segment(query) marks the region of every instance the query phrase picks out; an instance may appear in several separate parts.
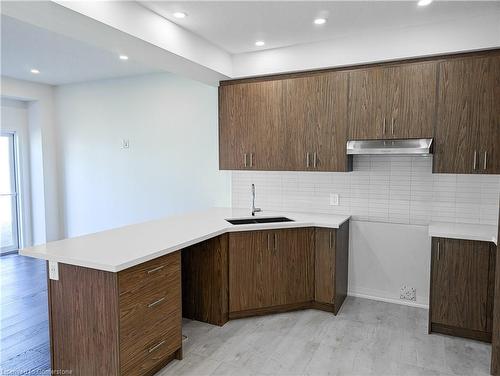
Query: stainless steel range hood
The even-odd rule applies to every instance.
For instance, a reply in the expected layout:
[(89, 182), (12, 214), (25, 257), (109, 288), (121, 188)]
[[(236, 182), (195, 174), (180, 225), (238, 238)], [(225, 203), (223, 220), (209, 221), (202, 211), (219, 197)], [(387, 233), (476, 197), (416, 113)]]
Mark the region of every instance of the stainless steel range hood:
[(427, 155), (432, 154), (433, 139), (399, 139), (397, 140), (351, 140), (347, 142), (347, 154), (350, 155), (407, 155)]

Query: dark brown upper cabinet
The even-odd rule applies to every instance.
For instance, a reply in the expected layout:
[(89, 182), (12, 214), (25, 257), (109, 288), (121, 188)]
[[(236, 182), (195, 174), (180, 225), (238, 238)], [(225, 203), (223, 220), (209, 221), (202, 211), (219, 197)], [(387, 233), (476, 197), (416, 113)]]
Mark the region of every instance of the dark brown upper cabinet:
[(432, 138), (435, 117), (436, 95), (437, 65), (434, 61), (433, 62), (413, 63), (394, 66), (369, 68), (351, 71), (350, 79), (349, 102), (349, 139), (389, 139), (412, 138)]
[(388, 68), (387, 113), (388, 113), (386, 129), (387, 138), (432, 138), (434, 134), (436, 99), (437, 63), (433, 62), (421, 63), (406, 64)]
[(277, 79), (272, 81), (254, 82), (223, 86), (219, 91), (219, 164), (221, 169), (232, 169), (281, 170), (283, 165), (283, 155), (285, 131), (281, 108), (282, 100), (282, 81)]
[(282, 118), (285, 122), (286, 133), (285, 170), (349, 171), (346, 153), (347, 126), (348, 72), (331, 72), (309, 76), (285, 79), (283, 83), (283, 113)]
[(387, 88), (385, 84), (386, 78), (385, 69), (381, 68), (372, 68), (370, 69), (356, 70), (350, 73), (349, 102), (349, 139), (374, 139), (383, 138), (384, 134), (387, 129), (386, 104), (386, 92)]
[(459, 58), (441, 62), (439, 68), (439, 92), (434, 157), (434, 172), (441, 173), (477, 173), (496, 174), (500, 173), (500, 54), (488, 56)]
[(445, 56), (323, 71), (298, 73), (221, 83), (219, 90), (219, 157), (220, 169), (237, 170), (246, 169), (288, 171), (352, 171), (352, 158), (346, 156), (346, 140), (425, 138), (434, 138), (434, 173), (477, 173), (500, 174), (500, 50)]

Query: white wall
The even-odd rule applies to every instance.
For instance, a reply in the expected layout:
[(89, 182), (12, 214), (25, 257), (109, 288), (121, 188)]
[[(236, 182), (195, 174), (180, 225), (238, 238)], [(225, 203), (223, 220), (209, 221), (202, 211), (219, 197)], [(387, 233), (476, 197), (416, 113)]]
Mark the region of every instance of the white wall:
[(478, 15), (473, 14), (465, 20), (454, 20), (437, 24), (431, 24), (395, 29), (388, 28), (376, 31), (332, 39), (327, 41), (292, 46), (281, 48), (235, 55), (233, 57), (233, 77), (238, 77), (341, 66), (366, 63), (412, 57), (431, 55), (496, 47), (500, 46), (500, 6), (497, 11)]
[(16, 157), (18, 168), (18, 174), (17, 178), (18, 182), (19, 212), (20, 230), (20, 247), (28, 246), (32, 244), (31, 194), (30, 175), (29, 126), (28, 109), (28, 102), (1, 98), (1, 119), (0, 128), (5, 131), (14, 132), (16, 136), (16, 148), (17, 153)]
[(416, 304), (410, 304), (425, 307), (429, 304), (431, 242), (428, 233), (427, 226), (406, 225), (358, 221), (350, 221), (349, 261), (349, 272), (348, 295), (373, 298), (381, 300), (405, 304), (410, 302), (400, 299), (400, 290), (403, 285), (416, 288)]
[[(174, 213), (214, 206), (228, 206), (230, 198), (230, 174), (218, 171), (218, 97), (216, 88), (168, 74), (156, 74), (137, 77), (63, 86), (56, 88), (56, 102), (58, 125), (62, 202), (65, 236), (69, 237), (170, 215)], [(121, 149), (121, 139), (129, 139), (130, 149)]]
[(6, 77), (1, 77), (1, 98), (7, 98), (28, 101), (29, 142), (30, 148), (31, 211), (32, 215), (33, 244), (39, 244), (59, 239), (61, 234), (60, 228), (58, 200), (56, 140), (54, 115), (53, 90), (52, 86), (14, 79)]

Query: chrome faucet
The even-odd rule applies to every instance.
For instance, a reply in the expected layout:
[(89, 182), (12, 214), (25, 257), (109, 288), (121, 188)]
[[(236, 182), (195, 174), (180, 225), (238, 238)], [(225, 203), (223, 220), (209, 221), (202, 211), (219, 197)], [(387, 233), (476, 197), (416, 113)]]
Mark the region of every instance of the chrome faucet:
[(252, 193), (252, 216), (256, 216), (255, 215), (256, 212), (260, 212), (263, 210), (260, 208), (256, 208), (255, 205), (255, 184), (253, 184), (251, 185)]

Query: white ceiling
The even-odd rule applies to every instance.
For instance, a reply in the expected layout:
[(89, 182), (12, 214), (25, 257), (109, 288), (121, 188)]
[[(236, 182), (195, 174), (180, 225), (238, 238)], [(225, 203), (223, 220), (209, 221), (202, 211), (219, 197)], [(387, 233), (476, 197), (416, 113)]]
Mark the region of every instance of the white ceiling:
[[(455, 20), (465, 20), (489, 9), (499, 11), (500, 1), (435, 1), (427, 7), (418, 7), (416, 0), (406, 1), (331, 1), (327, 2), (305, 1), (297, 2), (269, 1), (265, 2), (253, 1), (139, 1), (142, 5), (227, 51), (232, 54), (236, 54), (308, 43), (383, 30), (400, 29), (422, 25), (440, 23)], [(313, 19), (318, 16), (327, 17), (327, 23), (320, 26), (312, 24)], [(172, 14), (178, 11), (186, 12), (188, 16), (183, 19), (175, 19)], [(257, 40), (264, 40), (267, 44), (263, 47), (256, 47), (253, 43)]]
[[(85, 43), (6, 16), (2, 14), (1, 19), (1, 74), (10, 77), (54, 85), (64, 84), (151, 73), (156, 70), (132, 60), (122, 61), (118, 58), (118, 52), (114, 53), (94, 47)], [(40, 74), (36, 75), (29, 72), (33, 68), (39, 69)]]

